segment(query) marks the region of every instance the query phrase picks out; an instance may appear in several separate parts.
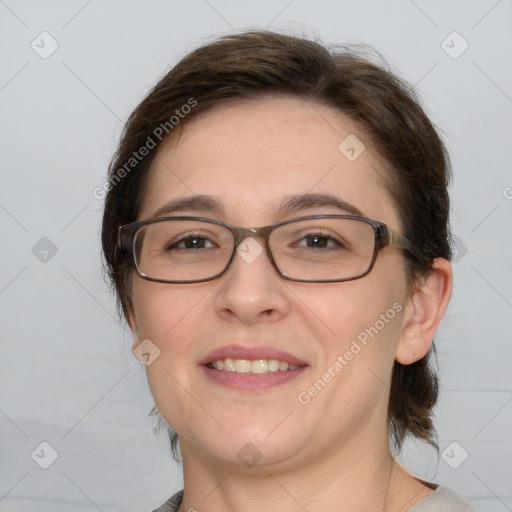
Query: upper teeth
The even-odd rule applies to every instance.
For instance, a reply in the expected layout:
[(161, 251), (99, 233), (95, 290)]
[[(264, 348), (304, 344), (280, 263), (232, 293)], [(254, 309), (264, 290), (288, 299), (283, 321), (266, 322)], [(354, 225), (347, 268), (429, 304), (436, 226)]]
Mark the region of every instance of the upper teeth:
[(286, 362), (275, 359), (268, 359), (248, 360), (227, 358), (223, 360), (218, 360), (212, 363), (211, 366), (216, 369), (241, 373), (254, 373), (259, 374), (281, 370), (280, 371), (294, 370), (300, 367), (296, 365), (290, 365)]

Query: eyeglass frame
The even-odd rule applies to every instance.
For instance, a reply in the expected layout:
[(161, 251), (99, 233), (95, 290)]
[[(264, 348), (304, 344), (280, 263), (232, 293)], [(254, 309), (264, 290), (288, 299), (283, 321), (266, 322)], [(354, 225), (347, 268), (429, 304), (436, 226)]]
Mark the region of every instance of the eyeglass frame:
[[(142, 220), (127, 224), (118, 227), (117, 245), (121, 250), (130, 251), (138, 276), (149, 281), (172, 284), (190, 284), (211, 281), (217, 279), (227, 272), (231, 266), (240, 243), (248, 237), (256, 237), (264, 239), (267, 256), (280, 277), (294, 282), (321, 283), (344, 282), (359, 279), (369, 274), (373, 268), (378, 254), (384, 247), (390, 246), (399, 248), (408, 252), (422, 263), (427, 264), (430, 260), (408, 239), (382, 222), (355, 215), (312, 215), (284, 220), (268, 226), (253, 228), (236, 227), (214, 219), (190, 216), (166, 217), (159, 217)], [(367, 270), (353, 277), (334, 279), (322, 279), (318, 280), (291, 278), (281, 271), (275, 262), (269, 243), (270, 234), (278, 227), (298, 221), (335, 218), (361, 221), (371, 226), (374, 231), (374, 248), (372, 258)], [(195, 280), (172, 280), (150, 277), (140, 271), (135, 258), (135, 235), (140, 228), (156, 223), (174, 220), (200, 221), (225, 227), (232, 233), (234, 240), (233, 251), (223, 270), (211, 277)]]

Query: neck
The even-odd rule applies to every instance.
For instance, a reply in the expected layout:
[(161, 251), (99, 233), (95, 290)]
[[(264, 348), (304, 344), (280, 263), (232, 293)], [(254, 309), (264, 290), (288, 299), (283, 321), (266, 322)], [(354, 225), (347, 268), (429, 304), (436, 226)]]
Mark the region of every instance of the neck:
[(341, 509), (353, 512), (365, 512), (369, 510), (381, 512), (406, 510), (432, 491), (402, 469), (393, 459), (386, 440), (385, 447), (376, 450), (375, 443), (366, 443), (365, 450), (355, 450), (353, 444), (349, 447), (329, 447), (329, 451), (305, 462), (295, 461), (283, 469), (275, 466), (255, 467), (241, 471), (239, 467), (229, 464), (224, 465), (195, 452), (185, 443), (182, 447), (184, 474), (184, 499), (180, 511), (196, 510), (213, 512), (227, 510), (235, 512), (257, 512), (274, 509), (282, 511), (315, 510), (333, 511)]

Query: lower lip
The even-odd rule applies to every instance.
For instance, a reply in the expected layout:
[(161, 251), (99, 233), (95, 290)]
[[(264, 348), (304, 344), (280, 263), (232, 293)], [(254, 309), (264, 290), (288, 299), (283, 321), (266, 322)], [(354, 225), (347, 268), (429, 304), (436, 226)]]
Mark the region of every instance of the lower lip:
[(307, 369), (306, 365), (295, 370), (269, 372), (260, 374), (248, 373), (240, 373), (228, 371), (213, 369), (206, 366), (202, 365), (203, 370), (208, 378), (215, 383), (235, 390), (246, 391), (254, 391), (270, 389), (284, 384), (300, 376)]

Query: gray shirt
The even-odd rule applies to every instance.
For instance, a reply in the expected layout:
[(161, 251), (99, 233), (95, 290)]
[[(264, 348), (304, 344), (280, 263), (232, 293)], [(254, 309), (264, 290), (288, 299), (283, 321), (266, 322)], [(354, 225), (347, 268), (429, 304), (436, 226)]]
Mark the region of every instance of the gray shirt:
[[(435, 488), (434, 492), (432, 493), (408, 510), (408, 512), (477, 512), (468, 502), (451, 490), (445, 487), (429, 484)], [(181, 504), (183, 497), (183, 491), (179, 491), (166, 502), (158, 508), (152, 512), (176, 512)]]

